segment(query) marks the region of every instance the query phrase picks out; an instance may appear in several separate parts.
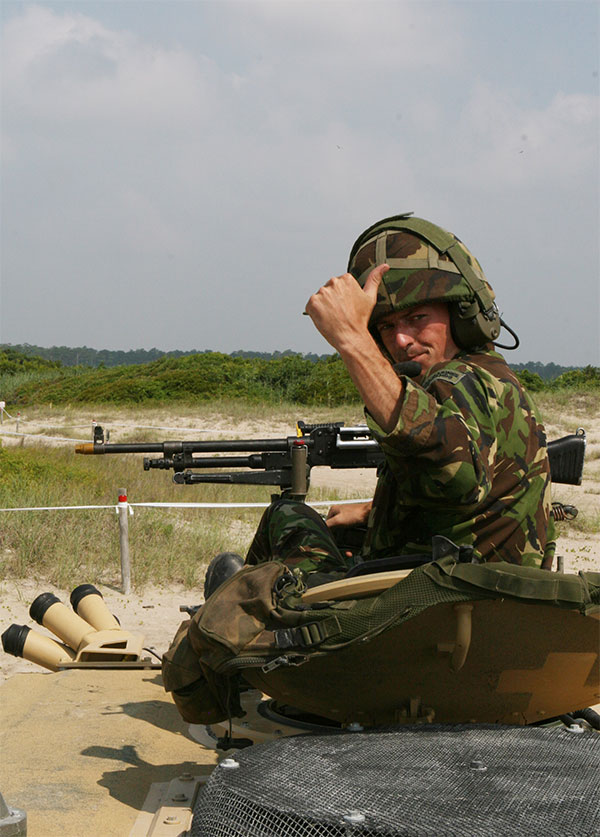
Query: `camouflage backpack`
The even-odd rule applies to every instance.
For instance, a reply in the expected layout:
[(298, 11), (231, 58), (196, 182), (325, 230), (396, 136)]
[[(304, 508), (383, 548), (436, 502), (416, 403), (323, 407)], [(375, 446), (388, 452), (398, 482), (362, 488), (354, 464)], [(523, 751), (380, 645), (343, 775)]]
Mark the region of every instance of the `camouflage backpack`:
[[(537, 697), (524, 699), (517, 686), (521, 670), (539, 672), (539, 682), (532, 693), (544, 692), (544, 713), (561, 714), (565, 695), (547, 695), (548, 659), (561, 665), (563, 671), (585, 669), (585, 677), (573, 674), (571, 706), (592, 704), (597, 691), (598, 619), (600, 612), (600, 573), (567, 575), (508, 564), (463, 564), (450, 557), (418, 567), (388, 589), (365, 598), (305, 603), (303, 582), (278, 561), (242, 569), (222, 585), (192, 619), (182, 625), (163, 661), (164, 683), (186, 721), (209, 724), (240, 714), (238, 676), (279, 700), (345, 723), (355, 719), (366, 725), (400, 722), (412, 695), (421, 690), (424, 704), (435, 706), (436, 720), (476, 719), (482, 721), (529, 723), (540, 719)], [(466, 613), (469, 629), (468, 654), (456, 668), (461, 619), (464, 627)]]

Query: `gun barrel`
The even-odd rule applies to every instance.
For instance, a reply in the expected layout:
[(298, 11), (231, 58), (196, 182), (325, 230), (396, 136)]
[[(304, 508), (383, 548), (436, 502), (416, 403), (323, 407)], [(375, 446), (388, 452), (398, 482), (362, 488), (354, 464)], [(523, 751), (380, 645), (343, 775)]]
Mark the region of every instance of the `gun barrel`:
[(75, 453), (86, 455), (94, 454), (94, 443), (86, 443), (80, 444), (75, 446)]
[(88, 455), (137, 453), (158, 453), (163, 452), (164, 447), (164, 443), (136, 443), (108, 444), (96, 442), (86, 443), (75, 446), (75, 452), (79, 454)]
[(276, 439), (260, 440), (256, 439), (246, 440), (206, 441), (182, 442), (182, 452), (197, 453), (213, 453), (244, 452), (287, 451), (293, 441), (297, 437), (291, 437), (288, 439)]
[(284, 439), (276, 439), (262, 440), (258, 439), (213, 441), (206, 440), (196, 441), (174, 441), (154, 443), (111, 443), (97, 442), (81, 444), (74, 447), (76, 453), (87, 455), (140, 453), (162, 453), (166, 455), (172, 455), (176, 453), (209, 453), (287, 451), (296, 437), (291, 437)]

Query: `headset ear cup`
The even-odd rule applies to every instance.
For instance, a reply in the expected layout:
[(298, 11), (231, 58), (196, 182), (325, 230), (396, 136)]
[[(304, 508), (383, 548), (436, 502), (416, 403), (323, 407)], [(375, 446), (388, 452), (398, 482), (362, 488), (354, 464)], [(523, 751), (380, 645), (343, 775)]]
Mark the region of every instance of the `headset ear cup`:
[(459, 348), (463, 349), (472, 348), (468, 341), (468, 336), (464, 318), (461, 314), (457, 303), (448, 304), (450, 315), (450, 320), (451, 334), (454, 342)]
[(490, 319), (478, 308), (476, 301), (468, 305), (460, 302), (449, 304), (451, 331), (453, 339), (459, 348), (470, 349), (485, 345), (496, 340), (500, 333), (500, 317), (496, 309)]

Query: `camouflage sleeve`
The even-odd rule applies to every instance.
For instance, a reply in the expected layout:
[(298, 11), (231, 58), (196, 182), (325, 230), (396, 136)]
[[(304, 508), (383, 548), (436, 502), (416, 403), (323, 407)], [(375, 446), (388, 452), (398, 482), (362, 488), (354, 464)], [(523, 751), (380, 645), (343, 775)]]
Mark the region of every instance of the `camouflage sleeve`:
[(438, 505), (441, 497), (448, 508), (474, 507), (482, 502), (490, 491), (497, 443), (494, 413), (498, 406), (493, 385), (487, 386), (466, 364), (455, 361), (432, 370), (422, 385), (405, 378), (405, 391), (397, 426), (387, 435), (367, 413), (367, 422), (374, 436), (382, 446), (388, 465), (400, 486), (405, 497), (412, 497), (415, 504)]

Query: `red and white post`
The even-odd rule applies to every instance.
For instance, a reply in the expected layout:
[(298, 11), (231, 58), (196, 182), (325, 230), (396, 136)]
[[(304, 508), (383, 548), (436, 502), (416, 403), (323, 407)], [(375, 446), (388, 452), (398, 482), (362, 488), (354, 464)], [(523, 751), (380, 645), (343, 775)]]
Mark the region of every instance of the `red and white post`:
[(122, 586), (122, 593), (129, 594), (131, 587), (131, 575), (129, 545), (128, 520), (128, 513), (129, 511), (126, 488), (119, 488), (118, 505), (120, 547)]

